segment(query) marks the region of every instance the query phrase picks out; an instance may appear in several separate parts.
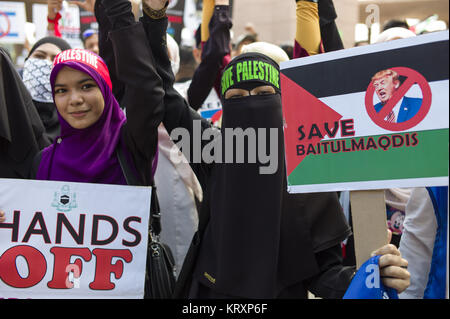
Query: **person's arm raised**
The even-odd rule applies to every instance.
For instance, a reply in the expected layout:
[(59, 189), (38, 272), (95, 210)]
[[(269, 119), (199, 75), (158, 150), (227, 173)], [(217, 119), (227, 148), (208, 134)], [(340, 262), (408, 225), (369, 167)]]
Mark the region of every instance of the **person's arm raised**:
[[(166, 16), (157, 19), (150, 16), (144, 10), (144, 14), (140, 20), (143, 24), (147, 35), (147, 39), (150, 44), (155, 61), (158, 74), (161, 76), (165, 93), (164, 98), (164, 116), (163, 123), (170, 136), (174, 129), (183, 129), (189, 131), (189, 137), (190, 145), (194, 145), (194, 140), (196, 136), (194, 133), (194, 125), (200, 125), (200, 131), (211, 127), (210, 123), (189, 106), (188, 102), (183, 98), (173, 86), (175, 80), (168, 54), (168, 50), (166, 42), (168, 20)], [(202, 186), (204, 185), (204, 180), (205, 172), (203, 163), (194, 163), (192, 152), (187, 153), (183, 150), (184, 154), (190, 163)], [(211, 141), (201, 139), (202, 147)], [(151, 1), (158, 1), (156, 0), (144, 0), (149, 6)], [(177, 143), (178, 139), (173, 141)]]
[[(114, 65), (117, 77), (124, 86), (124, 95), (120, 102), (126, 109), (127, 119), (126, 139), (128, 145), (138, 152), (136, 161), (144, 163), (155, 156), (157, 145), (157, 129), (164, 115), (164, 92), (161, 79), (156, 70), (154, 58), (141, 22), (135, 21), (130, 2), (126, 0), (103, 0), (102, 5), (109, 20), (111, 29), (107, 35), (114, 53)], [(146, 171), (144, 178), (149, 176)], [(146, 180), (146, 185), (150, 181)]]
[(305, 56), (318, 54), (321, 50), (321, 38), (319, 20), (317, 0), (296, 0), (296, 20), (297, 22), (294, 49), (294, 58), (297, 58)]
[(47, 9), (48, 7), (47, 22), (48, 20), (47, 28), (49, 35), (53, 35), (61, 38), (61, 33), (60, 35), (58, 24), (59, 26), (59, 20), (61, 16), (59, 12), (62, 8), (62, 1), (64, 0), (47, 0)]
[[(213, 5), (212, 17), (209, 17), (210, 13), (209, 7), (204, 7), (203, 12), (202, 25), (202, 51), (201, 62), (194, 74), (188, 90), (188, 100), (190, 105), (196, 110), (200, 108), (214, 87), (218, 93), (220, 90), (220, 80), (221, 72), (226, 64), (228, 64), (230, 59), (230, 30), (232, 26), (229, 9), (228, 0), (216, 0), (215, 7), (213, 0), (206, 3), (209, 6)], [(205, 24), (208, 30), (207, 33), (203, 27)]]

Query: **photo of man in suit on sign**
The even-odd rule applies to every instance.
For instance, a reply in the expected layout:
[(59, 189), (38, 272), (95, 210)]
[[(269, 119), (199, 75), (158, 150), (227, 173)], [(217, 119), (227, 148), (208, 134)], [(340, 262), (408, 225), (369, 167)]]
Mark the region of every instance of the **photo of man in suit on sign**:
[[(392, 97), (396, 91), (400, 86), (400, 82), (398, 73), (391, 69), (387, 69), (377, 72), (372, 78), (372, 82), (380, 102), (374, 105), (376, 112), (379, 113)], [(403, 96), (388, 114), (385, 118), (385, 121), (392, 123), (399, 123), (407, 121), (415, 116), (419, 110), (422, 104), (422, 98), (416, 98)]]

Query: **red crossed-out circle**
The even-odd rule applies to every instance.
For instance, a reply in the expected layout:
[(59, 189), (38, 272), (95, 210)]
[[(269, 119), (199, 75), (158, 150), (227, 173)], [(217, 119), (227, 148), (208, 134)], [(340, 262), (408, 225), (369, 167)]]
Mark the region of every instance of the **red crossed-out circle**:
[[(430, 87), (426, 79), (418, 72), (412, 69), (404, 67), (394, 67), (390, 69), (396, 72), (401, 76), (406, 77), (406, 79), (379, 113), (376, 112), (373, 101), (373, 98), (375, 91), (372, 80), (366, 91), (365, 102), (366, 110), (369, 116), (374, 122), (374, 123), (383, 128), (392, 131), (401, 131), (409, 129), (415, 126), (421, 122), (429, 112), (431, 106), (432, 96)], [(393, 108), (405, 95), (411, 87), (411, 86), (417, 83), (422, 91), (422, 103), (420, 108), (416, 115), (407, 121), (399, 123), (390, 123), (385, 120), (386, 116)]]
[(0, 38), (7, 36), (9, 34), (11, 25), (9, 18), (7, 14), (1, 11), (0, 12), (0, 21), (2, 20), (6, 20), (6, 30), (3, 30), (0, 25)]

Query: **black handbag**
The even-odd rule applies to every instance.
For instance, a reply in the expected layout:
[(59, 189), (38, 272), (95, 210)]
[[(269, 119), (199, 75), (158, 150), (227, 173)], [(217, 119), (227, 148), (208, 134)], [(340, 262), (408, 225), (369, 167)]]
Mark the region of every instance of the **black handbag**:
[(149, 240), (147, 255), (147, 267), (145, 285), (145, 291), (144, 298), (153, 299), (165, 299), (172, 298), (175, 286), (176, 279), (175, 270), (175, 261), (172, 253), (170, 247), (165, 244), (160, 242), (159, 237), (161, 229), (159, 205), (155, 186), (152, 191), (152, 200), (150, 221)]
[[(148, 235), (148, 242), (146, 270), (144, 292), (144, 298), (149, 299), (165, 299), (172, 298), (175, 286), (176, 279), (175, 270), (175, 261), (173, 255), (169, 246), (160, 242), (159, 236), (161, 231), (161, 217), (156, 188), (153, 184), (151, 195), (150, 218), (150, 225)], [(131, 172), (124, 155), (120, 144), (117, 148), (117, 156), (124, 175), (128, 185), (139, 185), (135, 176)]]

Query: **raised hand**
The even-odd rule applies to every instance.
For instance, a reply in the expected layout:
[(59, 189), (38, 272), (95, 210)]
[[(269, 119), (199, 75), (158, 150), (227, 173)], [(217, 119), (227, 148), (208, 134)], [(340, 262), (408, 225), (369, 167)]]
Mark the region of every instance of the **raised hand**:
[(62, 8), (62, 4), (63, 0), (47, 0), (48, 10), (48, 18), (52, 20), (54, 20), (56, 16), (56, 15)]

